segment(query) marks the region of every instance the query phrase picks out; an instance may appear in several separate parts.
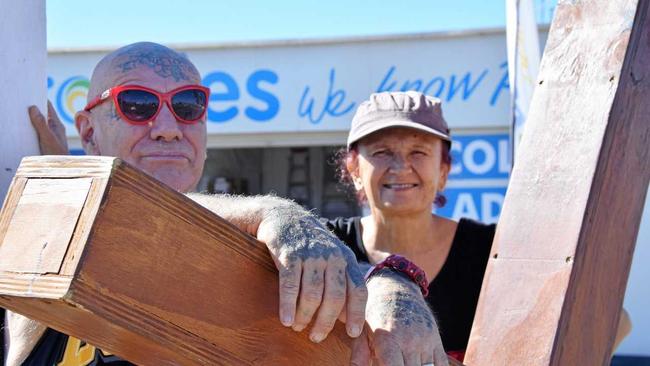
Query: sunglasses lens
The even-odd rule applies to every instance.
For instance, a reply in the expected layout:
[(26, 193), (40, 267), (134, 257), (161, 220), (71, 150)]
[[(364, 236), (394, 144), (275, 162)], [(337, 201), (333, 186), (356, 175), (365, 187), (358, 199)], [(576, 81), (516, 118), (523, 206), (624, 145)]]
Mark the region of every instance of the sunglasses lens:
[(172, 104), (174, 111), (178, 117), (186, 121), (196, 121), (202, 117), (206, 108), (207, 102), (206, 94), (201, 89), (187, 89), (189, 90), (184, 90), (177, 93), (172, 97)]
[(157, 112), (159, 105), (159, 100), (157, 96), (149, 92), (141, 90), (126, 90), (121, 92), (117, 96), (118, 106), (125, 117), (134, 122), (143, 122), (153, 117)]

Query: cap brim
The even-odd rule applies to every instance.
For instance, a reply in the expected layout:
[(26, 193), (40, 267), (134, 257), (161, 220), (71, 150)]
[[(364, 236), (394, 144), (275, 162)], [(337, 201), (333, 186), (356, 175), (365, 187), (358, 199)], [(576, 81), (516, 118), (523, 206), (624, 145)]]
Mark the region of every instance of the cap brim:
[(407, 120), (390, 120), (377, 124), (373, 124), (371, 128), (358, 130), (356, 134), (348, 136), (347, 145), (348, 148), (354, 143), (367, 136), (373, 133), (384, 129), (396, 127), (403, 127), (410, 128), (426, 132), (447, 141), (451, 141), (449, 135), (424, 125)]

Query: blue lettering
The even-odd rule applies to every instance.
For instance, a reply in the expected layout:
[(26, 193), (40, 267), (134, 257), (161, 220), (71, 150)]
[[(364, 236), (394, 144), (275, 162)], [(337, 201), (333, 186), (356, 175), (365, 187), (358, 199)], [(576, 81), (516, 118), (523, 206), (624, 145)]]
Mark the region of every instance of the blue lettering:
[(490, 100), (490, 105), (493, 106), (496, 104), (497, 100), (501, 94), (501, 92), (505, 90), (509, 90), (509, 77), (508, 73), (507, 62), (505, 62), (500, 65), (500, 69), (504, 69), (504, 72), (500, 82), (495, 89)]
[(310, 90), (310, 86), (306, 86), (301, 97), (298, 109), (298, 113), (300, 117), (307, 117), (312, 124), (317, 124), (321, 122), (324, 117), (328, 114), (334, 117), (338, 117), (347, 113), (354, 108), (355, 104), (353, 101), (345, 107), (342, 106), (346, 98), (346, 93), (341, 89), (334, 91), (335, 75), (335, 69), (331, 69), (330, 72), (328, 89), (327, 94), (327, 98), (320, 113), (315, 113), (314, 108), (315, 100), (311, 97), (305, 108), (305, 102)]
[(52, 77), (48, 76), (47, 79), (47, 88), (48, 90), (51, 89), (54, 84), (54, 81)]
[[(234, 79), (229, 74), (222, 72), (214, 72), (207, 75), (203, 78), (202, 84), (210, 88), (212, 85), (220, 83), (226, 87), (225, 92), (212, 92), (210, 96), (210, 102), (223, 101), (233, 101), (238, 99), (240, 95), (238, 86)], [(232, 106), (222, 111), (215, 110), (208, 106), (208, 120), (219, 123), (225, 122), (233, 118), (238, 114), (238, 110), (236, 106)]]
[(452, 75), (450, 82), (450, 87), (448, 92), (447, 101), (451, 101), (458, 91), (462, 86), (463, 92), (462, 96), (463, 100), (467, 100), (475, 90), (479, 84), (487, 74), (488, 70), (486, 68), (480, 75), (473, 85), (470, 85), (471, 81), (471, 72), (467, 72), (458, 84), (456, 84), (456, 75)]
[(267, 121), (276, 116), (279, 110), (279, 100), (273, 94), (259, 88), (259, 82), (266, 82), (274, 85), (278, 82), (278, 78), (277, 74), (269, 70), (258, 70), (249, 77), (247, 83), (247, 90), (250, 95), (255, 98), (266, 103), (267, 107), (265, 110), (262, 110), (251, 107), (246, 107), (245, 112), (246, 116), (255, 121)]
[[(439, 76), (434, 77), (426, 83), (421, 79), (406, 80), (402, 83), (400, 90), (405, 91), (411, 90), (420, 91), (425, 94), (440, 97), (445, 92), (447, 85), (449, 85), (446, 98), (450, 102), (458, 93), (462, 91), (462, 99), (465, 100), (469, 99), (488, 73), (488, 69), (484, 69), (480, 74), (476, 80), (472, 80), (472, 73), (468, 72), (461, 78), (454, 74), (449, 77), (449, 84), (446, 78)], [(394, 91), (398, 80), (394, 79), (394, 74), (396, 70), (396, 66), (391, 66), (384, 76), (375, 92)]]

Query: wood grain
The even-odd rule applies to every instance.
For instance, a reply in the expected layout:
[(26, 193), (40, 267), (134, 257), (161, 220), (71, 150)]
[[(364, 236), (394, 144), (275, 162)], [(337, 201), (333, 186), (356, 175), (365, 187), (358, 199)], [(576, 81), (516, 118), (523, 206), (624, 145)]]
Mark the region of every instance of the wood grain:
[(564, 2), (558, 5), (541, 65), (540, 73), (516, 165), (513, 170), (483, 285), (465, 362), (469, 365), (604, 365), (609, 363), (645, 196), (650, 178), (650, 62), (649, 1), (618, 0), (614, 1)]
[(61, 267), (63, 259), (87, 195), (91, 182), (90, 178), (79, 178), (70, 180), (50, 179), (30, 179), (26, 184), (14, 211), (10, 224), (0, 247), (0, 257), (4, 259), (0, 263), (0, 271), (28, 273), (58, 273)]
[[(264, 245), (238, 230), (203, 207), (115, 158), (48, 158), (25, 159), (18, 176), (27, 180), (26, 187), (37, 181), (41, 184), (56, 182), (53, 187), (69, 184), (78, 187), (78, 179), (93, 179), (78, 196), (86, 197), (71, 239), (54, 241), (53, 245), (66, 248), (60, 273), (28, 274), (4, 270), (8, 265), (3, 256), (0, 260), (0, 304), (136, 363), (146, 365), (181, 364), (185, 365), (280, 364), (347, 364), (350, 355), (349, 340), (342, 325), (338, 324), (332, 334), (321, 344), (310, 343), (306, 332), (296, 333), (282, 326), (278, 320), (277, 271)], [(48, 230), (40, 226), (24, 237), (30, 240)], [(4, 240), (1, 250), (12, 250), (19, 242)], [(54, 202), (54, 197), (46, 196), (42, 202)], [(15, 189), (14, 193), (22, 195), (30, 191)], [(51, 194), (58, 195), (61, 189), (54, 189)]]

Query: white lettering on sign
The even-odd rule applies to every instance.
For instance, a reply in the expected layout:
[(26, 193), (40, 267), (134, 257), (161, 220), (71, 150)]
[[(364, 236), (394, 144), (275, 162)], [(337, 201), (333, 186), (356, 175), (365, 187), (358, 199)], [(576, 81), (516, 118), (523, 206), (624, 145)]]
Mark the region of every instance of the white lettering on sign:
[(509, 149), (509, 145), (508, 140), (499, 140), (498, 143), (498, 168), (499, 172), (505, 173), (509, 172), (510, 168)]
[(476, 219), (479, 217), (476, 205), (470, 193), (461, 193), (458, 194), (454, 209), (453, 211), (452, 218), (457, 219), (463, 217), (467, 217)]
[(487, 192), (481, 194), (481, 210), (482, 214), (481, 219), (484, 223), (492, 223), (497, 222), (503, 204), (504, 196), (500, 193), (495, 193)]
[[(463, 162), (469, 171), (475, 174), (485, 174), (493, 167), (496, 161), (496, 153), (491, 144), (484, 140), (477, 139), (470, 142), (464, 150), (463, 155)], [(483, 152), (484, 158), (480, 163), (476, 158), (477, 152)]]

